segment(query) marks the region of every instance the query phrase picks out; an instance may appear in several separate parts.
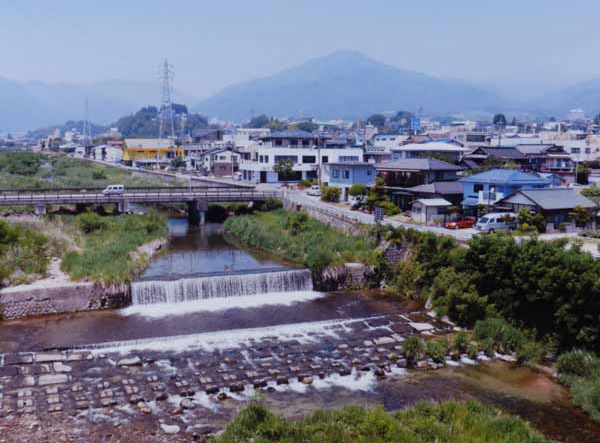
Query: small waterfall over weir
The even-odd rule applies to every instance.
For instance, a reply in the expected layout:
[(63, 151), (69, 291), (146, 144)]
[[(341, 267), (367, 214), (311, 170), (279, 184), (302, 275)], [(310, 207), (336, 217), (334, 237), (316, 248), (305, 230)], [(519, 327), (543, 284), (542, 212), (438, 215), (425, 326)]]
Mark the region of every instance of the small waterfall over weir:
[(184, 278), (177, 280), (155, 280), (134, 282), (131, 286), (132, 299), (133, 305), (143, 305), (159, 303), (174, 303), (208, 299), (255, 295), (267, 293), (280, 292), (311, 291), (313, 287), (311, 271), (307, 269), (295, 269), (253, 273), (214, 275)]

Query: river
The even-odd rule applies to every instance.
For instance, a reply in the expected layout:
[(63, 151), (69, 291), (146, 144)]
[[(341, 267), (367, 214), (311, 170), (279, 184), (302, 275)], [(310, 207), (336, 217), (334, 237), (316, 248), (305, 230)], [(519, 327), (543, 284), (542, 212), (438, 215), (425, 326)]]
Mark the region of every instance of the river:
[[(50, 316), (0, 322), (0, 351), (38, 351), (50, 349), (81, 349), (109, 353), (109, 363), (121, 354), (134, 351), (143, 356), (149, 364), (179, 380), (216, 374), (228, 370), (226, 363), (230, 358), (232, 373), (239, 377), (250, 368), (259, 371), (271, 367), (286, 368), (299, 355), (307, 370), (326, 367), (327, 356), (339, 357), (341, 349), (356, 346), (385, 334), (406, 332), (408, 317), (415, 321), (419, 306), (392, 299), (376, 291), (321, 293), (313, 290), (310, 275), (286, 262), (256, 251), (239, 249), (224, 238), (222, 225), (211, 224), (191, 229), (183, 219), (172, 219), (170, 223), (171, 241), (167, 251), (153, 262), (133, 286), (134, 304), (126, 309)], [(355, 376), (327, 376), (310, 386), (298, 382), (278, 386), (263, 399), (279, 411), (291, 416), (307, 413), (316, 408), (359, 404), (369, 406), (381, 404), (388, 410), (396, 410), (420, 400), (478, 399), (525, 418), (549, 437), (564, 442), (595, 442), (600, 440), (600, 426), (571, 404), (566, 390), (547, 377), (525, 368), (513, 368), (503, 362), (421, 372), (398, 370), (381, 381), (371, 375)], [(222, 411), (213, 416), (202, 414), (203, 426), (223, 425), (239, 405), (230, 408), (210, 402), (209, 408)], [(91, 367), (72, 374), (73, 380), (80, 376), (84, 382), (87, 372), (103, 370), (103, 360), (94, 361)], [(208, 359), (216, 359), (216, 372), (210, 373)], [(197, 397), (200, 403), (207, 405), (206, 397)], [(394, 350), (392, 346), (377, 352)]]

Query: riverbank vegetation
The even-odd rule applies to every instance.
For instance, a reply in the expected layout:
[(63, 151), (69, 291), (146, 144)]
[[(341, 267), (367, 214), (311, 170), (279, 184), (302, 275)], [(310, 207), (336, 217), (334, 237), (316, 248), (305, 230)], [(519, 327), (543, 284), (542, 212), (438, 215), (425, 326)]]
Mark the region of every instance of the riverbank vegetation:
[(369, 235), (355, 236), (343, 233), (330, 226), (313, 219), (303, 212), (295, 212), (280, 209), (269, 212), (257, 212), (253, 214), (230, 218), (225, 223), (225, 230), (244, 244), (273, 253), (281, 257), (316, 271), (321, 270), (330, 265), (343, 264), (349, 262), (374, 263), (375, 257), (375, 239)]
[(155, 176), (139, 172), (129, 171), (64, 155), (24, 152), (5, 152), (0, 154), (0, 188), (14, 188), (19, 189), (42, 188), (81, 187), (93, 187), (102, 188), (110, 184), (123, 184), (127, 187), (162, 186), (175, 185), (174, 181), (160, 176)]
[(44, 277), (49, 263), (49, 258), (52, 253), (53, 245), (47, 236), (29, 227), (0, 220), (0, 274), (1, 286), (21, 284), (27, 283), (35, 279)]
[(557, 361), (557, 370), (561, 381), (569, 386), (574, 403), (579, 406), (592, 416), (593, 420), (600, 421), (600, 358), (591, 353), (579, 350), (575, 350), (562, 354)]
[(514, 443), (544, 443), (548, 441), (523, 420), (504, 414), (493, 408), (474, 401), (464, 402), (447, 401), (439, 403), (421, 402), (409, 408), (393, 413), (387, 413), (382, 408), (366, 409), (354, 406), (336, 410), (319, 410), (306, 417), (293, 420), (272, 412), (260, 403), (252, 403), (241, 411), (237, 417), (230, 423), (222, 434), (213, 440), (217, 443), (259, 443), (276, 442), (299, 443), (333, 443), (341, 442), (364, 443), (429, 443), (433, 442), (460, 443), (468, 442), (491, 443), (509, 442)]
[(146, 266), (149, 257), (134, 253), (139, 247), (154, 240), (167, 237), (168, 231), (166, 217), (156, 211), (152, 211), (147, 214), (108, 216), (103, 217), (91, 212), (83, 213), (73, 218), (73, 225), (81, 234), (82, 241), (78, 250), (69, 251), (64, 255), (61, 268), (74, 279), (79, 280), (85, 279), (109, 284), (114, 283), (127, 283), (140, 271)]
[(40, 217), (19, 217), (8, 221), (0, 219), (0, 286), (11, 286), (30, 283), (48, 276), (48, 266), (52, 258), (62, 259), (61, 269), (75, 280), (88, 280), (106, 283), (126, 283), (146, 265), (149, 257), (135, 252), (141, 246), (153, 240), (166, 237), (168, 232), (166, 217), (153, 210), (147, 214), (131, 215), (101, 216), (91, 212), (86, 212), (76, 216), (65, 215)]

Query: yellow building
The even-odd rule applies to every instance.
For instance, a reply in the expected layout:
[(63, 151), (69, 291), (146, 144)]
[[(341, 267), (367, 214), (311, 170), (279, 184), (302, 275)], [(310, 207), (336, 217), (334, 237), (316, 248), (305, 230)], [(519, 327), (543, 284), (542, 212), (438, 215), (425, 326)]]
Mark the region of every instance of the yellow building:
[(184, 158), (184, 151), (182, 147), (176, 147), (173, 140), (165, 139), (144, 139), (130, 138), (124, 140), (123, 151), (123, 162), (135, 167), (154, 166), (168, 165), (174, 158)]

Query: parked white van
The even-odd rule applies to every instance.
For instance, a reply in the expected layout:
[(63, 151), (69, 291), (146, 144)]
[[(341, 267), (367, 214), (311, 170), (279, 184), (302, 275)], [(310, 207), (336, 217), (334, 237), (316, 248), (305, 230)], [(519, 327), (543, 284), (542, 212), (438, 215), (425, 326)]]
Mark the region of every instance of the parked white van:
[(123, 194), (124, 190), (124, 185), (120, 184), (117, 184), (113, 185), (109, 185), (101, 192), (105, 195), (118, 195)]
[(485, 215), (479, 219), (475, 227), (477, 231), (488, 233), (493, 233), (499, 231), (512, 231), (517, 229), (517, 218), (516, 214), (508, 212), (509, 213), (490, 213)]

